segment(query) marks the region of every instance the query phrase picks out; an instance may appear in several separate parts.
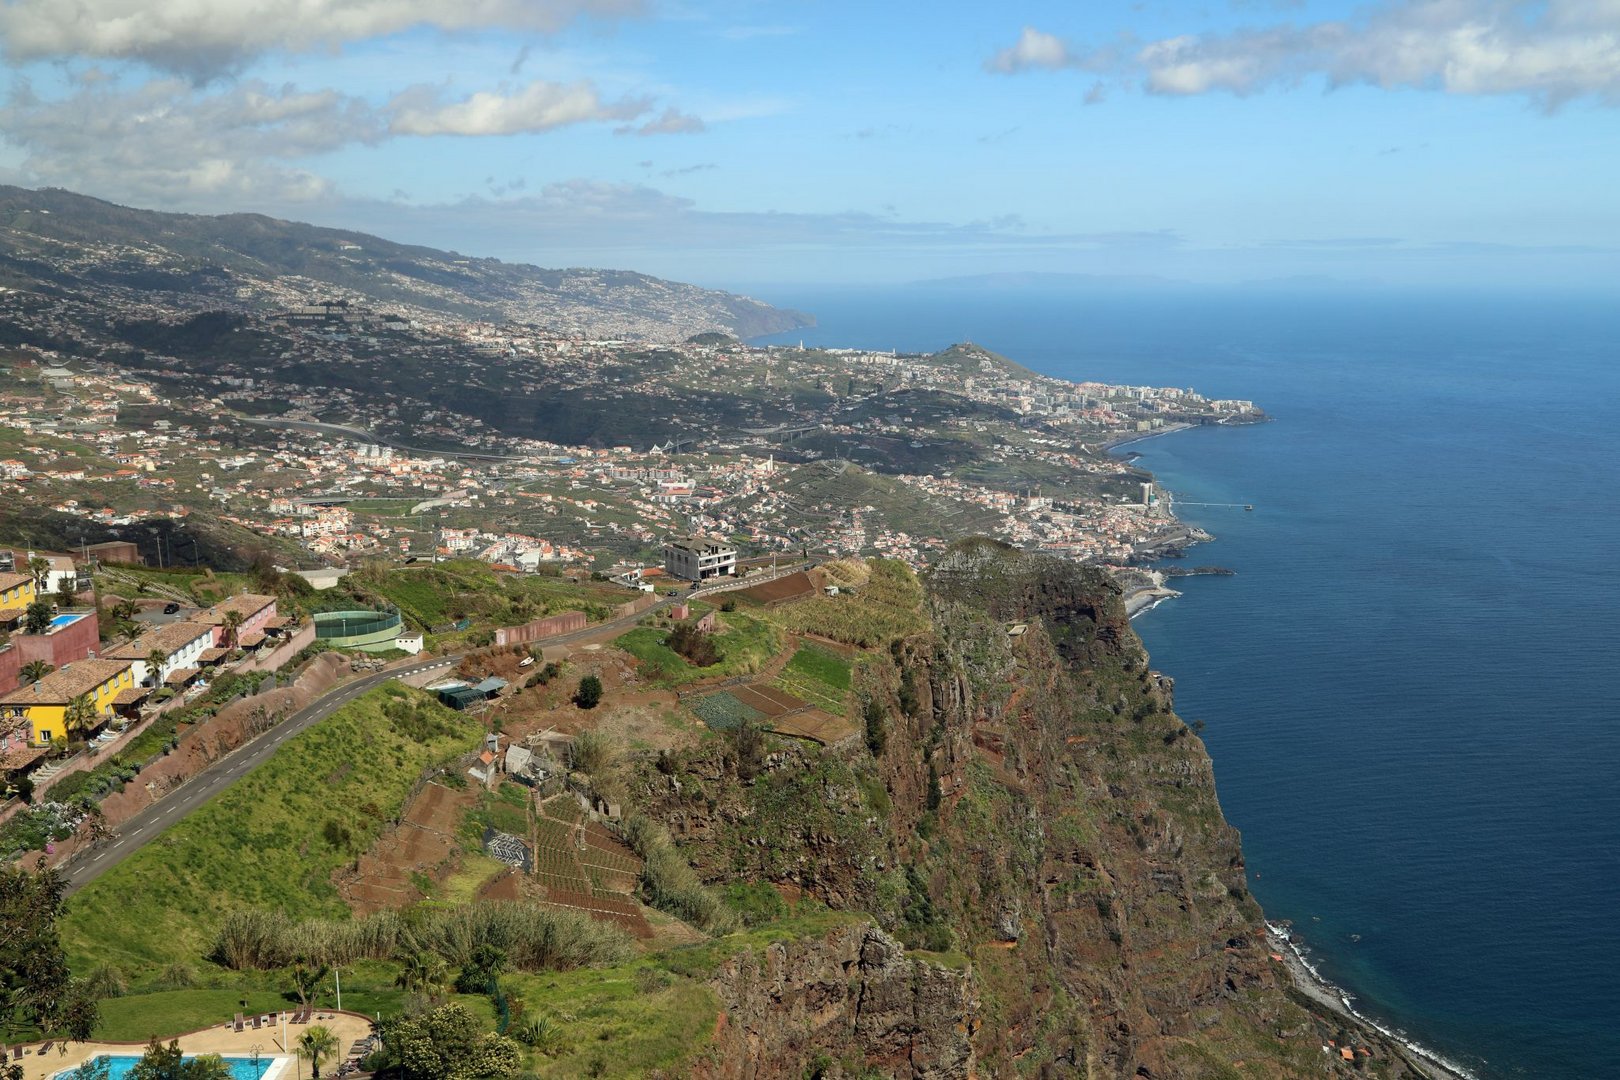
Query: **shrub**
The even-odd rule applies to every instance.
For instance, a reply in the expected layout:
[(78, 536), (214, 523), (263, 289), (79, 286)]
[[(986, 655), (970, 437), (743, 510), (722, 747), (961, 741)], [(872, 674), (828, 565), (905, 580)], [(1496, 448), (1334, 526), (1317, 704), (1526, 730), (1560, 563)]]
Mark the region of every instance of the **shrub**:
[(734, 881), (727, 885), (722, 895), (725, 905), (735, 913), (745, 926), (751, 927), (770, 922), (789, 914), (788, 906), (776, 889), (765, 882)]
[(573, 769), (593, 775), (599, 775), (611, 767), (617, 755), (615, 746), (605, 735), (595, 730), (588, 730), (575, 736), (569, 747), (569, 762)]
[(631, 952), (624, 933), (581, 912), (521, 902), (488, 902), (424, 910), (407, 925), (398, 912), (384, 910), (362, 918), (296, 920), (279, 911), (249, 910), (230, 913), (217, 936), (212, 958), (234, 970), (273, 970), (300, 960), (313, 965), (348, 965), (364, 960), (390, 960), (403, 951), (421, 950), (435, 954), (455, 969), (477, 966), (493, 952), (504, 955), (507, 966), (520, 971), (556, 970), (624, 960)]
[(700, 929), (713, 932), (730, 928), (734, 920), (730, 913), (713, 893), (705, 887), (691, 866), (677, 850), (662, 827), (641, 815), (632, 815), (624, 822), (623, 833), (626, 841), (644, 861), (641, 884), (643, 894), (652, 906), (667, 912)]
[(707, 667), (719, 662), (721, 658), (711, 638), (691, 623), (679, 623), (672, 629), (666, 641), (668, 647), (697, 667)]
[(573, 701), (581, 708), (587, 710), (595, 708), (602, 698), (602, 685), (599, 678), (594, 675), (587, 675), (580, 679)]

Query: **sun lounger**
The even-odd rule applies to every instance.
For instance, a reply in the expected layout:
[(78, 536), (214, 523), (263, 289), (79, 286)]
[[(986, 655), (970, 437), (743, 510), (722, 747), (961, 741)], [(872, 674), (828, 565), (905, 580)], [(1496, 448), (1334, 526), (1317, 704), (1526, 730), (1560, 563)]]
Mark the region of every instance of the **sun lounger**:
[(47, 1041), (39, 1049), (38, 1054), (42, 1056), (49, 1052), (55, 1044), (54, 1041)]
[(25, 1053), (25, 1046), (19, 1045), (13, 1049), (13, 1060), (21, 1060)]
[(244, 1031), (245, 1024), (243, 1015), (239, 1013), (235, 1015), (234, 1024), (234, 1031), (238, 1033)]

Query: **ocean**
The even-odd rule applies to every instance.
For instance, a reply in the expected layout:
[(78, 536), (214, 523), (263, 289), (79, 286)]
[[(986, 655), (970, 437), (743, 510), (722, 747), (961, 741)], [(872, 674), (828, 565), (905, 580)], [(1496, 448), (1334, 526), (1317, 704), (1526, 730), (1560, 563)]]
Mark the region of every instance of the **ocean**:
[[(1620, 688), (1620, 411), (1620, 305), (1610, 298), (1173, 288), (1099, 292), (906, 289), (778, 290), (766, 298), (816, 313), (819, 327), (764, 340), (918, 350), (969, 339), (1054, 377), (1190, 387), (1211, 396), (1253, 399), (1276, 418), (1266, 426), (1188, 430), (1131, 446), (1180, 502), (1179, 516), (1216, 534), (1185, 561), (1234, 568), (1237, 576), (1184, 579), (1183, 594), (1135, 621), (1158, 669), (1174, 677), (1180, 715), (1203, 722), (1226, 817), (1242, 831), (1252, 890), (1272, 920), (1291, 920), (1323, 975), (1355, 996), (1357, 1008), (1487, 1079), (1620, 1077)], [(1193, 503), (1252, 503), (1248, 512)]]

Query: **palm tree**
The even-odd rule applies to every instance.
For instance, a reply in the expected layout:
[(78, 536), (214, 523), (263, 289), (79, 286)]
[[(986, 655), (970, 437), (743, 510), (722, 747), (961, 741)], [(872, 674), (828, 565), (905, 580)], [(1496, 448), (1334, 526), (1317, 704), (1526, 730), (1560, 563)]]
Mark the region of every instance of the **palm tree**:
[(159, 648), (153, 648), (147, 655), (145, 659), (149, 669), (152, 687), (161, 685), (162, 666), (168, 661), (168, 654)]
[(241, 612), (232, 608), (225, 613), (222, 620), (229, 648), (235, 648), (237, 643), (237, 631), (244, 620)]
[(412, 950), (401, 957), (402, 968), (395, 981), (395, 985), (408, 992), (434, 996), (435, 991), (444, 984), (447, 974), (445, 962), (435, 954), (422, 950)]
[(139, 623), (125, 620), (117, 623), (117, 633), (127, 642), (133, 642), (141, 636), (143, 629)]
[(135, 601), (124, 599), (113, 605), (112, 614), (115, 621), (128, 621), (133, 620), (139, 609)]
[(34, 580), (35, 592), (37, 596), (43, 596), (51, 571), (50, 563), (45, 557), (37, 555), (30, 555), (27, 560), (27, 571)]
[(99, 718), (99, 713), (88, 694), (81, 694), (68, 704), (64, 717), (64, 726), (68, 731), (82, 734), (87, 729), (94, 726)]
[(41, 659), (35, 659), (21, 666), (19, 673), (24, 683), (30, 684), (38, 682), (55, 670), (55, 666)]
[(314, 1025), (307, 1029), (298, 1042), (298, 1057), (311, 1061), (313, 1080), (319, 1080), (319, 1069), (321, 1061), (335, 1052), (338, 1046), (337, 1036), (325, 1025)]

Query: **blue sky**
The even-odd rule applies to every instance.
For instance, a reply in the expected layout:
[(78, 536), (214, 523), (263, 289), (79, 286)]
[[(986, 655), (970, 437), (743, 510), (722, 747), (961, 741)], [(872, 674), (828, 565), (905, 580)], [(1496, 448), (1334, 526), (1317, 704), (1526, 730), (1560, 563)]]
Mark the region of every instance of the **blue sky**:
[(612, 265), (713, 284), (875, 282), (1028, 271), (1234, 283), (1305, 275), (1404, 286), (1603, 285), (1620, 277), (1620, 0), (1396, 0), (1368, 5), (1251, 0), (1198, 3), (857, 3), (799, 0), (163, 0), (0, 0), (0, 52), (12, 78), (0, 111), (0, 179), (29, 186), (58, 185), (138, 206), (202, 212), (253, 210), (540, 265)]

